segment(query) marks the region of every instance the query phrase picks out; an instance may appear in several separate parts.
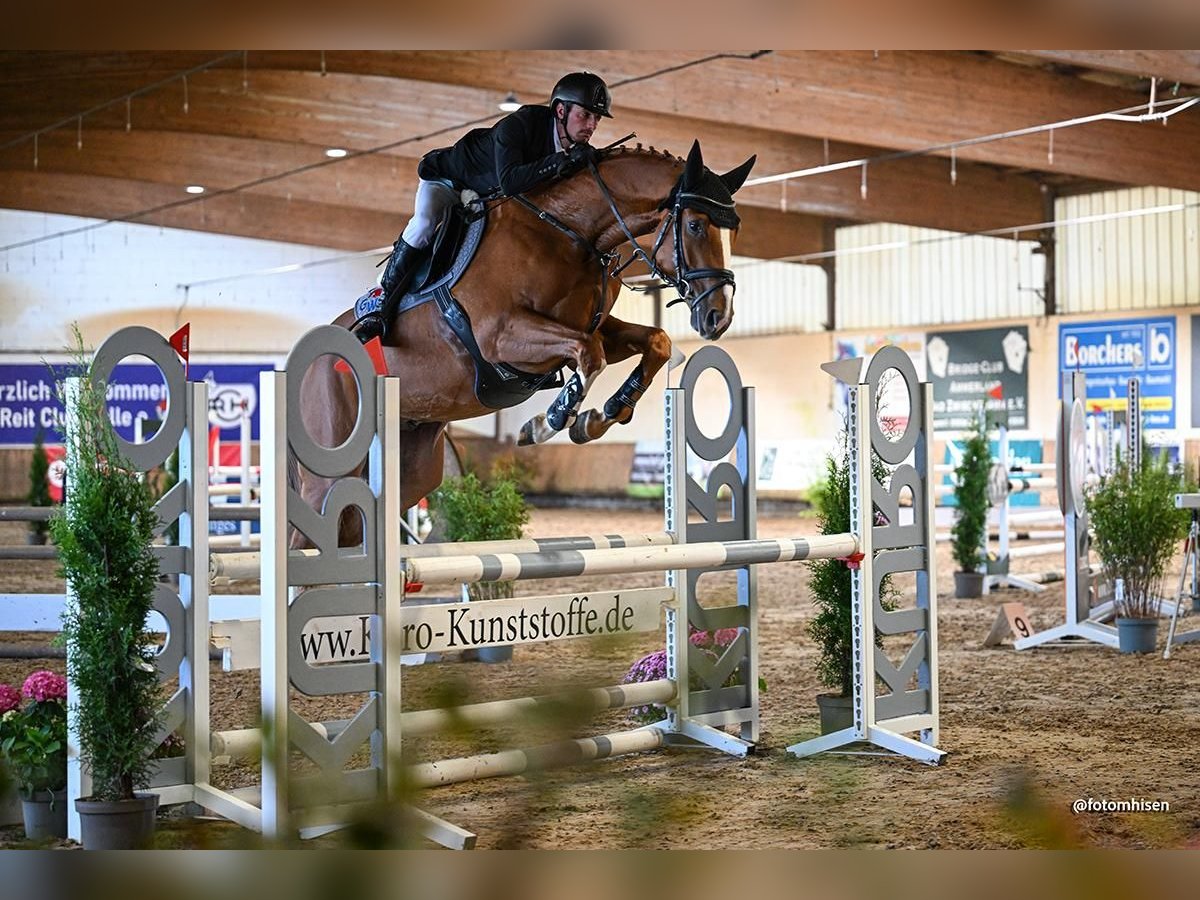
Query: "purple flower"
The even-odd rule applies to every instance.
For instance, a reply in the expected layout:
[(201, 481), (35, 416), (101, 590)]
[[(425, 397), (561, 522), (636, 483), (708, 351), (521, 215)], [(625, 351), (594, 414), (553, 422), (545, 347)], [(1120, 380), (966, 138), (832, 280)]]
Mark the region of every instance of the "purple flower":
[(67, 683), (65, 678), (47, 670), (39, 670), (28, 676), (22, 687), (21, 694), (38, 702), (55, 701), (65, 701), (67, 696)]
[(19, 707), (21, 699), (21, 693), (9, 684), (0, 683), (0, 715), (6, 713)]

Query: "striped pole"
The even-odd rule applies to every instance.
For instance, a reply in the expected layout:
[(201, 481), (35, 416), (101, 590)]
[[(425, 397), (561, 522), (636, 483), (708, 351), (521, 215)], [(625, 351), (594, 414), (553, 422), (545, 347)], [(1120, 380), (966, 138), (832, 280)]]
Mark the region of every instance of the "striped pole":
[[(540, 538), (527, 538), (497, 541), (451, 542), (401, 546), (400, 555), (406, 558), (422, 558), (507, 553), (538, 553), (565, 550), (617, 549), (631, 547), (665, 546), (673, 543), (673, 536), (666, 532), (641, 533)], [(220, 577), (232, 581), (257, 579), (259, 574), (259, 553), (253, 552), (226, 553), (210, 558), (209, 565), (210, 582)], [(316, 550), (299, 550), (292, 553), (304, 555), (316, 555)]]
[(512, 750), (410, 766), (407, 772), (408, 786), (419, 789), (569, 766), (589, 761), (661, 748), (665, 741), (664, 731), (653, 727), (589, 738), (563, 741), (523, 750)]
[(796, 538), (766, 539), (613, 549), (567, 550), (539, 553), (510, 553), (406, 560), (405, 575), (408, 580), (427, 584), (488, 582), (595, 575), (659, 572), (676, 569), (702, 569), (815, 559), (850, 557), (860, 551), (858, 539), (849, 533)]
[[(442, 733), (455, 729), (476, 729), (516, 721), (539, 710), (556, 709), (569, 710), (571, 714), (629, 708), (657, 703), (665, 704), (674, 699), (676, 692), (675, 683), (666, 678), (652, 681), (533, 697), (517, 698), (454, 707), (408, 711), (401, 715), (401, 730), (406, 738)], [(214, 756), (228, 756), (232, 759), (247, 759), (259, 755), (261, 744), (261, 731), (257, 728), (213, 732), (211, 745)], [(338, 721), (309, 724), (323, 736), (328, 737), (341, 732), (349, 721)]]

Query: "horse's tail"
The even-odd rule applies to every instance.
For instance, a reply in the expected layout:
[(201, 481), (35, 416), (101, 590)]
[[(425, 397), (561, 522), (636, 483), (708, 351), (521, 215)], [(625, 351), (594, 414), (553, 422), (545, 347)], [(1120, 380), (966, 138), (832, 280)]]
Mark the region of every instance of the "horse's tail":
[[(287, 482), (290, 489), (295, 490), (299, 495), (301, 492), (301, 477), (299, 463), (290, 445), (287, 450), (286, 463)], [(292, 538), (298, 533), (290, 527), (288, 529), (288, 546), (291, 546)]]
[(300, 479), (299, 463), (290, 445), (287, 450), (286, 469), (288, 486), (299, 494), (301, 488)]

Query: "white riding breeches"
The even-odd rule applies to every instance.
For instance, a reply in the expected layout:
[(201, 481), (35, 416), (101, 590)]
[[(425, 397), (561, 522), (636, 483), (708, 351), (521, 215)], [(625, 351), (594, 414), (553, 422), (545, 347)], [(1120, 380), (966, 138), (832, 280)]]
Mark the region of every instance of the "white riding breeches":
[(420, 179), (415, 196), (415, 212), (402, 233), (403, 240), (410, 246), (416, 248), (424, 248), (430, 244), (437, 226), (447, 208), (459, 200), (459, 192), (448, 182), (443, 180), (431, 181)]

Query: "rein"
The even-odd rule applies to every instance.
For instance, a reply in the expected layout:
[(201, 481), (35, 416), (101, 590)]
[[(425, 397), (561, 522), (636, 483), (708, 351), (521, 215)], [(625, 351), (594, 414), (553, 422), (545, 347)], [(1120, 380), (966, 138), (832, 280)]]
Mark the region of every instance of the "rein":
[[(668, 308), (678, 303), (686, 303), (692, 311), (714, 292), (728, 285), (736, 288), (734, 273), (730, 269), (707, 268), (689, 268), (683, 243), (682, 226), (682, 209), (689, 208), (688, 199), (698, 199), (713, 204), (713, 199), (681, 190), (681, 185), (678, 181), (668, 196), (674, 196), (674, 203), (659, 229), (653, 244), (648, 252), (640, 244), (623, 217), (610, 190), (600, 174), (595, 161), (588, 161), (589, 169), (617, 224), (634, 249), (623, 263), (616, 249), (603, 253), (592, 243), (556, 216), (538, 206), (521, 194), (512, 195), (520, 204), (583, 248), (590, 258), (596, 258), (601, 267), (601, 289), (588, 331), (593, 334), (603, 319), (609, 277), (621, 279), (624, 287), (643, 292), (649, 288), (631, 286), (620, 275), (637, 259), (642, 259), (654, 277), (674, 288), (679, 296), (667, 304)], [(670, 276), (654, 261), (666, 238), (667, 230), (673, 226), (674, 235), (673, 248), (673, 265), (676, 275)], [(715, 283), (702, 293), (697, 294), (692, 282), (713, 278)]]

